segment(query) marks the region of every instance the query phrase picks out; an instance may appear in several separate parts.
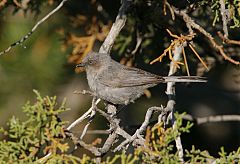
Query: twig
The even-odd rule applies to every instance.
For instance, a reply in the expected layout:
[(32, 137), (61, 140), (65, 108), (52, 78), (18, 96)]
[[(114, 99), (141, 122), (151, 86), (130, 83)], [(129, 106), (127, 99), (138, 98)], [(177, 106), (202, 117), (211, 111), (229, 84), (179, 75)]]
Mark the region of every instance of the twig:
[(224, 0), (219, 0), (220, 6), (220, 10), (221, 12), (223, 25), (224, 37), (228, 38), (228, 34), (227, 21), (227, 16), (226, 11), (225, 4)]
[(138, 30), (137, 29), (137, 33), (136, 42), (137, 42), (135, 46), (134, 50), (132, 50), (131, 54), (134, 55), (136, 54), (143, 40), (143, 39), (140, 34)]
[(110, 131), (108, 130), (88, 130), (86, 134), (91, 134), (95, 135), (98, 134), (109, 135), (110, 133)]
[(54, 9), (45, 16), (39, 21), (37, 22), (31, 30), (30, 32), (29, 32), (19, 40), (12, 44), (6, 49), (0, 52), (0, 56), (8, 52), (14, 47), (20, 44), (21, 44), (27, 40), (34, 32), (39, 26), (40, 25), (45, 21), (56, 12), (64, 5), (64, 3), (68, 1), (69, 0), (62, 0), (60, 4)]
[(172, 20), (175, 20), (175, 17), (174, 12), (170, 4), (166, 1), (165, 4), (169, 9), (169, 10), (171, 14)]
[(113, 150), (113, 152), (120, 151), (125, 145), (130, 143), (139, 138), (142, 139), (141, 145), (144, 145), (145, 140), (141, 138), (142, 133), (146, 131), (146, 129), (150, 122), (150, 120), (155, 110), (156, 111), (160, 111), (164, 108), (160, 107), (153, 107), (149, 108), (145, 116), (145, 119), (143, 123), (142, 123), (140, 128), (136, 130), (136, 132), (128, 139), (127, 139), (124, 141), (117, 147)]
[(191, 115), (187, 114), (188, 115), (183, 115), (183, 119), (191, 121), (195, 121), (197, 125), (199, 125), (207, 123), (225, 122), (232, 121), (240, 121), (240, 115), (220, 115), (212, 116), (202, 117), (198, 117), (196, 118)]
[(129, 7), (132, 2), (131, 0), (123, 0), (122, 4), (120, 8), (117, 16), (115, 21), (112, 26), (109, 33), (106, 38), (104, 42), (100, 48), (99, 53), (110, 53), (110, 51), (113, 45), (116, 38), (119, 34), (121, 30), (124, 26), (127, 19), (126, 15), (126, 11), (128, 7)]
[[(92, 107), (80, 117), (72, 123), (67, 127), (67, 131), (68, 129), (69, 131), (78, 124), (81, 123), (84, 119), (88, 118), (90, 113), (91, 113), (94, 107), (94, 106), (90, 106)], [(95, 106), (100, 102), (100, 99), (97, 99), (95, 103)]]
[(95, 111), (96, 107), (95, 100), (97, 98), (94, 97), (92, 101), (92, 108), (93, 108), (89, 117), (88, 123), (86, 124), (80, 137), (80, 140), (82, 140), (86, 133), (88, 129), (88, 128), (92, 121), (96, 113), (96, 109)]
[(36, 162), (43, 163), (46, 161), (47, 161), (47, 159), (53, 154), (51, 152), (49, 153), (43, 157), (37, 160)]
[[(108, 114), (101, 110), (97, 108), (96, 107), (96, 111), (100, 113), (101, 115), (107, 119), (110, 124), (110, 130), (113, 132), (109, 136), (107, 140), (104, 144), (102, 148), (100, 149), (102, 153), (106, 153), (117, 140), (118, 136), (123, 136), (121, 137), (125, 138), (125, 142), (124, 140), (122, 144), (123, 146), (133, 140), (131, 139), (134, 138), (134, 145), (144, 145), (144, 139), (142, 139), (138, 134), (136, 139), (130, 135), (124, 130), (120, 127), (119, 123), (121, 121), (111, 114), (114, 113), (115, 113), (112, 109), (112, 105), (108, 105), (108, 112)], [(142, 133), (143, 129), (144, 131), (145, 126), (147, 126), (145, 122), (141, 127), (139, 132)], [(122, 146), (117, 147), (119, 148), (114, 149), (114, 151), (117, 151), (124, 147)], [(150, 118), (146, 116), (147, 118), (145, 119), (150, 119)], [(150, 112), (152, 110), (151, 108)], [(109, 112), (113, 112), (111, 113), (109, 113)], [(150, 122), (148, 121), (147, 121), (148, 123)], [(157, 109), (156, 107), (155, 109)]]
[(74, 134), (70, 132), (65, 132), (66, 135), (73, 141), (74, 145), (78, 145), (89, 151), (96, 156), (101, 156), (101, 153), (98, 148), (92, 145), (88, 144), (87, 144), (79, 139), (78, 137), (74, 136)]
[[(177, 124), (175, 120), (174, 114), (175, 110), (174, 108), (175, 104), (175, 83), (173, 82), (168, 82), (167, 85), (166, 94), (168, 95), (169, 99), (168, 106), (171, 110), (170, 114), (169, 115), (171, 119), (172, 123), (172, 128), (177, 131)], [(183, 149), (180, 136), (178, 135), (175, 139), (176, 147), (178, 151), (178, 155), (179, 159), (182, 163), (184, 163), (183, 154)], [(173, 52), (174, 56), (173, 55), (174, 61), (180, 61), (181, 59), (181, 55), (183, 47), (184, 46), (175, 46), (175, 48)], [(170, 63), (170, 67), (168, 75), (169, 76), (173, 75), (177, 70), (177, 68), (174, 62), (173, 61)]]
[(110, 134), (104, 144), (102, 148), (99, 149), (99, 151), (103, 154), (107, 153), (115, 142), (116, 142), (118, 137), (117, 133), (113, 132), (115, 133)]
[(84, 94), (82, 95), (88, 94), (92, 96), (95, 96), (93, 92), (86, 90), (79, 91), (77, 90), (72, 93), (77, 94)]
[(228, 38), (224, 37), (224, 36), (219, 30), (217, 33), (219, 37), (223, 40), (223, 42), (230, 44), (240, 45), (240, 41), (236, 40), (232, 40)]
[(190, 76), (190, 72), (189, 72), (187, 60), (184, 48), (183, 47), (182, 52), (184, 60), (185, 68), (186, 66), (187, 75)]
[(119, 120), (112, 115), (115, 115), (117, 111), (117, 110), (115, 106), (113, 105), (108, 104), (107, 109), (108, 114), (101, 110), (97, 108), (96, 107), (96, 111), (97, 111), (102, 115), (109, 121), (110, 125), (110, 130), (113, 130), (113, 132), (109, 135), (102, 148), (99, 149), (102, 154), (104, 154), (108, 152), (112, 146), (116, 141), (118, 137), (117, 133), (116, 132), (117, 129), (119, 125)]
[(222, 45), (217, 44), (217, 43), (214, 39), (212, 35), (209, 33), (202, 27), (198, 24), (187, 14), (185, 10), (180, 10), (177, 8), (172, 6), (173, 9), (175, 13), (176, 14), (184, 18), (182, 19), (193, 28), (197, 30), (201, 33), (206, 37), (207, 37), (210, 42), (215, 49), (219, 52), (224, 59), (234, 64), (239, 65), (240, 63), (239, 61), (236, 61), (230, 57), (225, 53)]

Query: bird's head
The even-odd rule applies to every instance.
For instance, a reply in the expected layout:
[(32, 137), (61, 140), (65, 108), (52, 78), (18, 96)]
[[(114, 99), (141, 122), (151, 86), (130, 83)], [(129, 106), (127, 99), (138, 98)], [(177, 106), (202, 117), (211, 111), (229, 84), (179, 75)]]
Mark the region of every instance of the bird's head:
[(91, 52), (87, 54), (84, 58), (81, 63), (77, 64), (76, 67), (82, 67), (86, 69), (90, 69), (88, 68), (95, 69), (99, 69), (107, 65), (108, 60), (110, 60), (110, 56), (109, 54), (93, 52)]

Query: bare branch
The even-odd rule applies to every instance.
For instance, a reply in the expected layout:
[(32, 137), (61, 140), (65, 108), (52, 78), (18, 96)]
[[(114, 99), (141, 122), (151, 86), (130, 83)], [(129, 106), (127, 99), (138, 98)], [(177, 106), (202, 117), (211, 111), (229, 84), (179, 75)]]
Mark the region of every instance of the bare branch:
[(230, 44), (240, 45), (240, 41), (236, 40), (232, 40), (228, 38), (224, 37), (224, 36), (219, 30), (217, 33), (219, 37), (223, 40), (223, 42)]
[(170, 4), (167, 2), (165, 2), (165, 5), (168, 7), (171, 14), (172, 20), (175, 20), (175, 17), (173, 9), (172, 9)]
[(109, 135), (110, 134), (109, 130), (89, 130), (88, 129), (87, 134), (94, 134), (92, 135), (98, 134)]
[[(90, 113), (91, 113), (93, 109), (100, 101), (100, 99), (97, 99), (95, 103), (94, 103), (95, 104), (91, 106), (91, 108), (80, 117), (72, 123), (67, 127), (67, 130), (70, 130), (78, 124), (82, 122), (84, 119), (88, 118)], [(93, 102), (95, 101), (93, 98)]]
[(115, 21), (112, 26), (109, 33), (104, 42), (100, 48), (99, 52), (102, 53), (110, 53), (110, 51), (113, 45), (116, 38), (119, 34), (121, 30), (124, 26), (127, 19), (126, 15), (126, 11), (128, 7), (129, 7), (132, 2), (131, 0), (123, 0), (122, 3), (121, 8), (120, 6), (119, 12), (117, 16)]
[(145, 116), (145, 119), (140, 128), (136, 130), (136, 131), (133, 136), (132, 136), (128, 139), (127, 139), (120, 144), (119, 146), (114, 149), (114, 152), (121, 150), (126, 144), (130, 143), (139, 138), (142, 140), (137, 143), (141, 142), (141, 145), (145, 146), (144, 145), (145, 140), (141, 137), (142, 133), (146, 131), (146, 129), (150, 122), (150, 120), (152, 116), (155, 111), (160, 111), (164, 108), (160, 107), (152, 107), (150, 108), (149, 108)]
[(134, 50), (132, 50), (131, 54), (134, 55), (136, 54), (143, 40), (143, 39), (140, 34), (138, 30), (137, 31), (137, 36), (136, 40), (137, 42), (135, 46)]
[[(167, 94), (169, 98), (169, 102), (168, 102), (167, 106), (171, 112), (170, 113), (169, 115), (171, 119), (172, 123), (172, 128), (177, 131), (177, 123), (176, 123), (174, 115), (175, 109), (174, 110), (175, 102), (174, 98), (175, 96), (175, 83), (173, 82), (168, 82), (167, 85), (166, 94)], [(174, 61), (180, 61), (181, 59), (181, 53), (183, 52), (182, 50), (184, 45), (187, 45), (185, 44), (182, 46), (175, 46), (175, 49), (173, 51), (173, 58), (174, 60), (170, 62), (169, 76), (173, 75), (177, 70), (177, 67)], [(184, 162), (183, 155), (183, 149), (180, 136), (177, 136), (175, 139), (176, 147), (178, 151), (178, 154), (179, 158), (182, 163)]]
[(228, 38), (228, 33), (227, 22), (228, 24), (227, 19), (227, 15), (226, 11), (225, 4), (224, 0), (219, 0), (220, 6), (221, 6), (220, 9), (221, 12), (223, 25), (224, 37)]
[(86, 90), (79, 91), (77, 90), (72, 93), (77, 94), (84, 94), (82, 95), (88, 94), (92, 96), (95, 96), (93, 92)]
[(88, 128), (92, 121), (96, 113), (96, 112), (93, 107), (93, 110), (91, 112), (90, 117), (89, 115), (90, 118), (88, 122), (85, 126), (81, 135), (80, 138), (82, 140), (86, 133), (88, 129)]
[(118, 136), (117, 133), (113, 132), (115, 133), (110, 134), (104, 144), (102, 148), (99, 149), (99, 151), (103, 154), (107, 153), (111, 148), (113, 144), (117, 141)]
[[(101, 149), (100, 148), (101, 152), (105, 153), (110, 150), (111, 146), (117, 141), (118, 136), (121, 136), (126, 139), (116, 148), (115, 147), (114, 152), (117, 151), (121, 150), (122, 148), (126, 148), (125, 145), (129, 143), (134, 141), (133, 146), (139, 145), (143, 146), (145, 144), (144, 141), (144, 139), (139, 135), (145, 131), (151, 117), (153, 111), (162, 109), (163, 108), (156, 107), (152, 107), (148, 112), (148, 113), (145, 118), (145, 120), (141, 127), (136, 131), (135, 135), (132, 136), (127, 133), (126, 131), (121, 128), (119, 124), (120, 122), (121, 121), (114, 116), (113, 117), (112, 113), (108, 114), (101, 110), (97, 108), (96, 107), (96, 111), (100, 113), (101, 115), (107, 119), (110, 124), (110, 130), (113, 132), (111, 133)], [(114, 109), (112, 109), (112, 105), (108, 105), (108, 113)], [(116, 112), (112, 112), (114, 113)]]
[(234, 121), (240, 121), (240, 115), (218, 115), (214, 116), (200, 117), (196, 117), (196, 118), (191, 115), (187, 114), (188, 115), (184, 115), (183, 118), (183, 119), (191, 121), (195, 121), (197, 125), (199, 125), (207, 123), (223, 122)]
[(65, 132), (66, 135), (73, 141), (74, 145), (80, 146), (89, 151), (96, 156), (101, 156), (101, 153), (98, 148), (92, 145), (88, 144), (87, 144), (83, 141), (78, 138), (79, 137), (74, 136), (74, 134), (70, 132)]
[(110, 124), (110, 130), (113, 130), (113, 132), (109, 135), (102, 148), (99, 149), (99, 151), (103, 154), (107, 153), (110, 149), (112, 146), (116, 141), (118, 137), (118, 134), (116, 133), (117, 129), (119, 126), (119, 120), (117, 118), (113, 117), (110, 117), (116, 114), (117, 110), (115, 106), (113, 105), (108, 104), (107, 109), (109, 114), (108, 114), (101, 110), (97, 108), (95, 109), (108, 120)]
[[(175, 7), (172, 6), (173, 9), (175, 13), (176, 14), (182, 17), (183, 17), (183, 19), (188, 25), (197, 30), (201, 33), (206, 37), (207, 37), (210, 42), (215, 49), (219, 52), (224, 59), (234, 64), (239, 65), (240, 63), (239, 61), (236, 61), (230, 57), (225, 53), (222, 45), (217, 44), (217, 43), (214, 39), (212, 35), (209, 33), (202, 27), (198, 24), (187, 14), (185, 10), (180, 10)], [(219, 56), (218, 58), (220, 59)]]
[(56, 12), (60, 9), (61, 9), (65, 2), (69, 1), (67, 0), (62, 0), (60, 4), (54, 9), (45, 16), (35, 24), (33, 28), (32, 28), (30, 32), (29, 32), (19, 40), (12, 44), (6, 49), (0, 52), (0, 56), (8, 52), (14, 47), (20, 44), (21, 44), (27, 40), (34, 32), (39, 26), (40, 25), (45, 21)]

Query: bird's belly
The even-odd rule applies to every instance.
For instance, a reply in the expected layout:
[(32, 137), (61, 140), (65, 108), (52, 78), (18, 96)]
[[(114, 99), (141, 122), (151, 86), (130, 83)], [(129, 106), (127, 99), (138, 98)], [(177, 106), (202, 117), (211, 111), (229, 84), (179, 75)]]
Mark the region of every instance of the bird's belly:
[(140, 87), (134, 87), (128, 88), (130, 87), (116, 88), (104, 87), (104, 89), (101, 89), (97, 91), (98, 95), (101, 99), (105, 100), (114, 104), (123, 104), (127, 105), (128, 103), (132, 102), (143, 94), (144, 90)]

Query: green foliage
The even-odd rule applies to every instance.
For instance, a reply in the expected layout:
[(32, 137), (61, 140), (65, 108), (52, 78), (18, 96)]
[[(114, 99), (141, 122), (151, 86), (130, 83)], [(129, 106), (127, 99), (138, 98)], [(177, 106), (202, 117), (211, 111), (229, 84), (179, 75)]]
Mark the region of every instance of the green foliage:
[(230, 152), (229, 154), (226, 153), (224, 149), (224, 147), (222, 147), (219, 153), (220, 157), (220, 158), (215, 161), (218, 163), (235, 163), (240, 161), (240, 146), (237, 150), (237, 151)]
[(206, 151), (202, 151), (198, 149), (195, 149), (195, 148), (193, 145), (192, 148), (190, 151), (186, 150), (186, 156), (189, 160), (187, 161), (190, 163), (198, 163), (196, 162), (203, 163), (210, 163), (210, 161), (214, 160), (214, 157), (210, 156), (208, 152)]
[[(4, 139), (0, 143), (0, 161), (8, 163), (17, 163), (15, 162), (24, 163), (30, 163), (36, 161), (47, 161), (57, 163), (61, 161), (67, 161), (75, 163), (80, 160), (78, 158), (71, 155), (65, 154), (69, 148), (68, 144), (64, 142), (66, 137), (64, 133), (64, 126), (67, 122), (62, 122), (58, 117), (59, 114), (67, 110), (65, 107), (65, 100), (59, 107), (57, 104), (56, 97), (47, 97), (42, 98), (38, 92), (34, 91), (37, 96), (37, 100), (32, 106), (29, 102), (23, 106), (23, 110), (27, 117), (27, 121), (20, 121), (17, 117), (13, 116), (8, 123), (8, 130), (1, 129), (2, 134), (4, 135)], [(49, 153), (51, 151), (51, 155), (46, 158), (41, 158)]]

